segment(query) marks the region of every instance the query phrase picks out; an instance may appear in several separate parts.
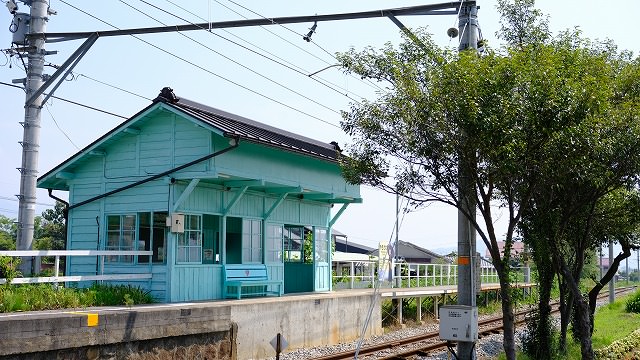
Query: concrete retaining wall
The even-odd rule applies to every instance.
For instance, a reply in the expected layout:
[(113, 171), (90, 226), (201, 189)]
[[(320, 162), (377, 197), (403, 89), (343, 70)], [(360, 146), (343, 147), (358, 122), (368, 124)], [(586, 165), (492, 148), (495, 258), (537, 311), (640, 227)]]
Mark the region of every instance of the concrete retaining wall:
[(223, 358), (235, 359), (235, 328), (230, 320), (230, 309), (226, 307), (209, 307), (201, 305), (184, 305), (176, 304), (176, 306), (155, 306), (118, 309), (114, 310), (94, 309), (88, 311), (68, 312), (34, 312), (22, 314), (5, 314), (0, 319), (0, 359), (48, 359), (53, 358), (76, 359), (121, 359), (133, 354), (140, 355), (139, 359), (144, 359), (144, 354), (164, 350), (173, 350), (177, 347), (194, 351), (204, 347)]
[(371, 289), (356, 293), (318, 293), (279, 297), (268, 297), (186, 304), (182, 303), (109, 309), (99, 308), (76, 312), (68, 311), (32, 312), (20, 314), (0, 314), (0, 360), (29, 359), (123, 359), (135, 360), (156, 359), (228, 359), (235, 360), (262, 359), (274, 356), (276, 352), (269, 343), (278, 333), (282, 334), (289, 345), (287, 350), (350, 341), (359, 338), (372, 305), (372, 315), (365, 337), (382, 334), (380, 295), (373, 298)]
[(380, 295), (372, 299), (371, 289), (364, 291), (361, 295), (334, 293), (301, 295), (278, 298), (263, 298), (258, 302), (252, 299), (234, 301), (231, 306), (231, 320), (238, 325), (237, 343), (238, 359), (262, 359), (274, 356), (275, 352), (269, 342), (280, 332), (290, 346), (286, 350), (350, 341), (359, 339), (373, 300), (374, 307), (365, 338), (383, 333), (380, 303)]

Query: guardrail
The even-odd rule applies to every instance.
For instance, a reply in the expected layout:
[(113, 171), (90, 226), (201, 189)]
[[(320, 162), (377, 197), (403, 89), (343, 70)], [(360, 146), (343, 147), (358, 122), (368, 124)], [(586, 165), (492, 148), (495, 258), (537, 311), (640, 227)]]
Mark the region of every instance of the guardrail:
[[(0, 256), (17, 257), (21, 258), (26, 257), (54, 257), (54, 276), (44, 277), (18, 277), (11, 280), (11, 284), (57, 283), (62, 282), (96, 281), (113, 280), (138, 280), (151, 279), (152, 275), (151, 271), (148, 273), (124, 274), (104, 274), (104, 256), (138, 256), (143, 255), (152, 256), (153, 251), (122, 251), (100, 250), (19, 250), (17, 251), (0, 251)], [(60, 256), (70, 257), (79, 256), (93, 256), (97, 257), (98, 265), (96, 269), (96, 275), (77, 275), (59, 276)], [(0, 284), (6, 284), (8, 279), (0, 278)]]

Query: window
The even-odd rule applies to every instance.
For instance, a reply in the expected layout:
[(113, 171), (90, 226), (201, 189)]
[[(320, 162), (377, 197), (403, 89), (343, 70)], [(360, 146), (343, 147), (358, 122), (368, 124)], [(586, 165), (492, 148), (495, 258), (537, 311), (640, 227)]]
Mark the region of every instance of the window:
[(202, 217), (198, 215), (185, 215), (184, 222), (184, 233), (178, 233), (177, 253), (176, 262), (179, 263), (202, 263)]
[(328, 263), (329, 259), (328, 254), (329, 256), (328, 249), (328, 233), (327, 229), (323, 228), (314, 228), (315, 248), (315, 262)]
[[(135, 250), (136, 232), (136, 215), (109, 215), (107, 218), (107, 243), (104, 250), (130, 251)], [(110, 262), (132, 263), (135, 256), (127, 255), (113, 255), (105, 257), (105, 261)]]
[[(158, 212), (150, 213), (138, 213), (138, 219), (139, 227), (138, 234), (138, 250), (144, 250), (146, 251), (153, 250), (152, 261), (154, 263), (165, 263), (165, 250), (166, 224), (167, 212)], [(149, 263), (149, 255), (138, 256), (138, 263)]]
[(313, 247), (311, 231), (303, 226), (285, 225), (284, 228), (284, 261), (289, 262), (297, 262), (312, 263), (312, 245)]
[(243, 219), (242, 226), (242, 263), (262, 263), (262, 224), (261, 220)]
[(268, 224), (267, 227), (267, 233), (265, 239), (266, 257), (265, 262), (270, 263), (282, 263), (282, 251), (283, 233), (283, 229), (282, 225)]

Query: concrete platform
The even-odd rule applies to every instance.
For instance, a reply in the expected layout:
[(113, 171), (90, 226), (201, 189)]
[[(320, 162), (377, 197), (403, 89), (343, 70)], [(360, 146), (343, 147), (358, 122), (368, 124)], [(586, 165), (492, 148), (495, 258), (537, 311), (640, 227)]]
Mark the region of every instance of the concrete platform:
[(233, 341), (231, 345), (233, 356), (238, 359), (261, 359), (274, 356), (275, 352), (269, 342), (280, 332), (291, 349), (350, 341), (359, 338), (371, 306), (373, 306), (372, 316), (365, 337), (382, 334), (382, 325), (379, 295), (374, 296), (372, 288), (361, 290), (302, 294), (279, 297), (265, 297), (236, 300), (146, 305), (127, 307), (109, 307), (66, 310), (0, 314), (0, 356), (57, 351), (72, 348), (101, 347), (123, 343), (125, 348), (129, 348), (128, 343), (220, 332), (229, 332)]

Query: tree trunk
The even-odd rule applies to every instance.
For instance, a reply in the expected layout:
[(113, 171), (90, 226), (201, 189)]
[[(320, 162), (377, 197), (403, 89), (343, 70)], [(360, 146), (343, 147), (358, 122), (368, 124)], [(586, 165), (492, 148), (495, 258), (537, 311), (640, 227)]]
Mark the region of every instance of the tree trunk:
[(515, 331), (515, 320), (511, 292), (510, 283), (507, 276), (501, 271), (497, 271), (500, 279), (501, 290), (500, 290), (502, 299), (501, 300), (503, 315), (503, 327), (504, 331), (503, 342), (503, 346), (507, 360), (516, 360)]
[(575, 304), (575, 320), (574, 324), (577, 336), (579, 339), (581, 348), (582, 360), (594, 360), (594, 354), (592, 346), (589, 315), (589, 306), (587, 300), (582, 295), (579, 288), (578, 283), (574, 278), (563, 259), (560, 259), (561, 272)]
[(559, 276), (560, 304), (560, 333), (559, 348), (562, 353), (567, 353), (567, 341), (568, 327), (571, 320), (571, 315), (573, 308), (573, 297), (570, 292), (566, 290), (567, 285), (565, 281)]
[(577, 333), (580, 341), (582, 360), (591, 360), (595, 359), (594, 352), (593, 352), (590, 328), (590, 315), (588, 303), (584, 297), (580, 297), (575, 300), (576, 307), (575, 322), (574, 326), (578, 326)]
[(594, 315), (596, 307), (597, 297), (604, 285), (611, 281), (617, 272), (621, 261), (627, 258), (631, 255), (631, 247), (629, 243), (621, 241), (622, 248), (623, 252), (619, 254), (615, 257), (613, 262), (610, 266), (607, 272), (594, 287), (590, 290), (588, 295), (589, 299), (590, 334), (593, 334), (594, 326)]
[(544, 360), (551, 359), (552, 353), (548, 348), (553, 342), (551, 330), (551, 307), (550, 303), (551, 297), (551, 290), (554, 276), (546, 269), (544, 270), (539, 270), (539, 291), (538, 316), (536, 327), (536, 346), (535, 353), (536, 359)]

